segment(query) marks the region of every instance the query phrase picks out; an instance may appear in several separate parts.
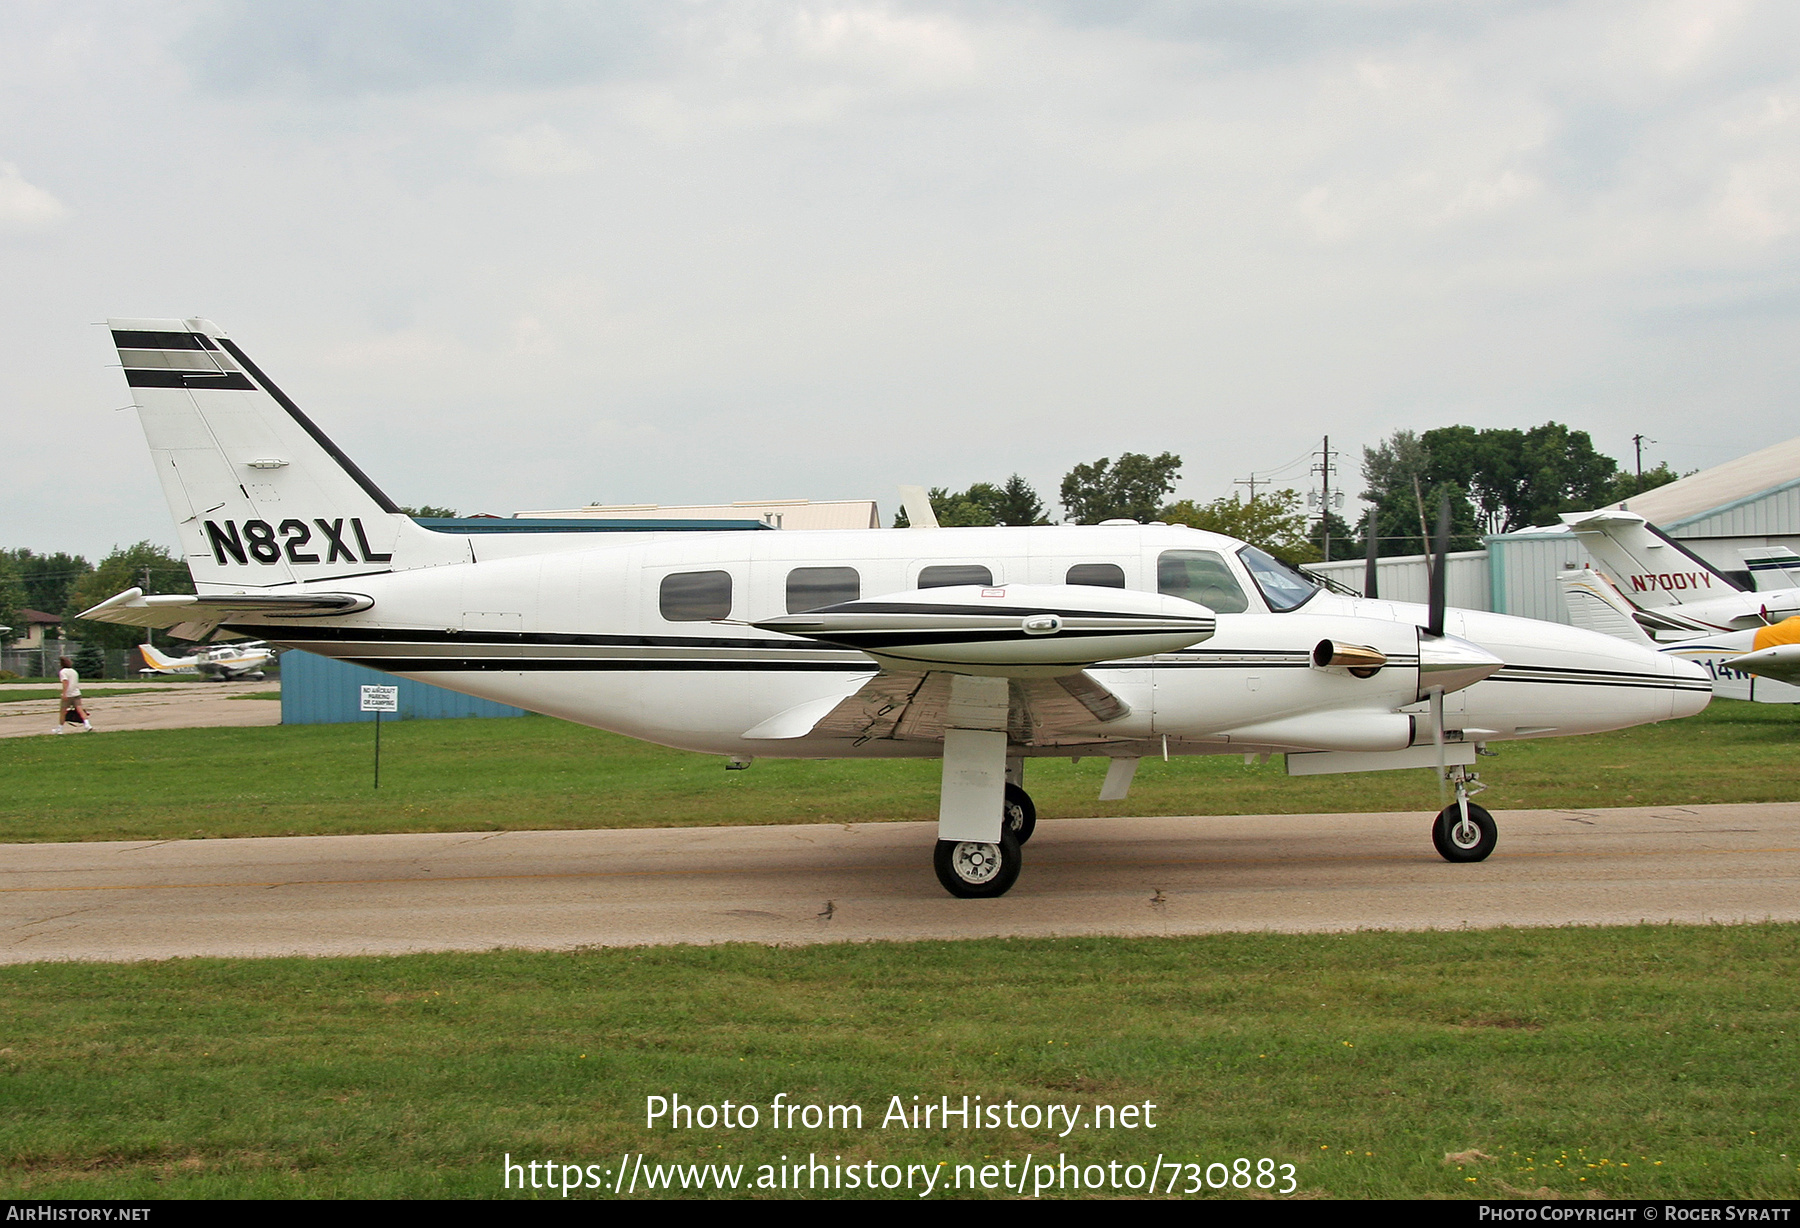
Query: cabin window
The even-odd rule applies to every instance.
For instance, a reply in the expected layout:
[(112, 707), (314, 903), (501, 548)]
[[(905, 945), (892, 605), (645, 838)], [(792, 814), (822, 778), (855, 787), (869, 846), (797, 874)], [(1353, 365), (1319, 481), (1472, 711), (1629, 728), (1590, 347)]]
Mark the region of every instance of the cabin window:
[(1086, 563), (1073, 566), (1067, 572), (1065, 583), (1072, 586), (1084, 586), (1105, 587), (1122, 589), (1126, 587), (1124, 571), (1119, 565), (1108, 563)]
[(1212, 551), (1185, 549), (1163, 551), (1158, 560), (1158, 592), (1203, 604), (1218, 613), (1244, 612), (1248, 607), (1246, 595), (1221, 555)]
[(922, 568), (916, 588), (922, 589), (966, 585), (991, 586), (993, 582), (991, 570), (984, 565), (935, 565)]
[(854, 567), (801, 567), (789, 571), (786, 583), (786, 609), (789, 614), (800, 613), (845, 602), (856, 601), (860, 596), (860, 575)]
[(659, 604), (662, 617), (669, 621), (707, 621), (730, 617), (732, 601), (732, 577), (728, 571), (714, 570), (671, 574), (663, 578), (660, 589)]

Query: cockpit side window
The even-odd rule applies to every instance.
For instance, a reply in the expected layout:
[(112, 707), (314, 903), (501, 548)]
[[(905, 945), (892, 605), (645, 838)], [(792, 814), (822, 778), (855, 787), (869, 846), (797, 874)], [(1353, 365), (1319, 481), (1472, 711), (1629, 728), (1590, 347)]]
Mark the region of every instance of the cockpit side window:
[(1158, 592), (1203, 604), (1218, 613), (1236, 613), (1248, 609), (1247, 597), (1222, 556), (1212, 550), (1174, 549), (1161, 552), (1158, 561)]
[(1125, 573), (1119, 565), (1111, 563), (1085, 563), (1072, 566), (1067, 570), (1065, 584), (1072, 586), (1090, 586), (1122, 589), (1126, 587)]
[(1237, 552), (1272, 611), (1283, 612), (1296, 609), (1314, 596), (1320, 587), (1316, 581), (1254, 546), (1245, 546)]
[(659, 607), (662, 617), (669, 621), (707, 621), (730, 617), (732, 602), (732, 578), (730, 573), (720, 570), (669, 574), (662, 579), (659, 594)]

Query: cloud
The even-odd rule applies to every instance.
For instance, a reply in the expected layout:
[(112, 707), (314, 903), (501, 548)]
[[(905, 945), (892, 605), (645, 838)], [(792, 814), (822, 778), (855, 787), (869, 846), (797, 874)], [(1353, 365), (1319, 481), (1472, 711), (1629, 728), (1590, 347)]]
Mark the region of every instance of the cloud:
[(491, 160), (498, 169), (510, 175), (533, 177), (565, 175), (588, 169), (594, 161), (588, 151), (549, 123), (539, 123), (514, 133), (494, 138), (490, 143)]
[(28, 233), (46, 230), (61, 222), (67, 214), (66, 208), (50, 193), (27, 182), (14, 164), (0, 162), (0, 232)]
[(320, 0), (276, 6), (251, 0), (226, 0), (183, 40), (182, 49), (202, 84), (225, 93), (274, 92), (331, 96), (406, 92), (450, 86), (479, 85), (544, 88), (602, 80), (655, 51), (659, 8), (646, 2), (571, 3), (554, 0), (458, 0), (454, 3), (422, 4), (407, 0)]

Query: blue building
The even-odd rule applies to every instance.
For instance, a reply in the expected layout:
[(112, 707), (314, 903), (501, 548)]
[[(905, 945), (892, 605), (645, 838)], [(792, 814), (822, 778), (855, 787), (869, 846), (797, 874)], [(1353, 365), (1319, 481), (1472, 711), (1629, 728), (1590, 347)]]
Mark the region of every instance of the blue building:
[(291, 649), (280, 655), (282, 723), (297, 725), (373, 721), (376, 714), (360, 711), (360, 686), (364, 685), (398, 685), (398, 712), (384, 715), (386, 720), (464, 717), (514, 717), (526, 714), (524, 709), (462, 694), (417, 681), (399, 678), (365, 667)]

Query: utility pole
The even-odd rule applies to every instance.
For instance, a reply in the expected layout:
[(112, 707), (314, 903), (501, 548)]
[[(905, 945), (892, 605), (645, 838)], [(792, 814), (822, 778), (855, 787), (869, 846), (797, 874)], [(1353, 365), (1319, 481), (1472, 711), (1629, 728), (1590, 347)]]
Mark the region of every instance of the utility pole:
[[(142, 589), (147, 594), (151, 586), (150, 569), (147, 564), (142, 571)], [(152, 628), (146, 626), (142, 643), (147, 645), (152, 642)], [(146, 667), (150, 664), (146, 658), (141, 664)]]
[(1641, 480), (1643, 475), (1642, 458), (1642, 449), (1644, 442), (1654, 443), (1658, 441), (1647, 439), (1643, 434), (1636, 434), (1631, 438), (1634, 444), (1636, 459), (1636, 472), (1637, 484), (1641, 491)]
[(1333, 459), (1338, 453), (1330, 449), (1329, 436), (1325, 434), (1321, 451), (1315, 454), (1321, 457), (1320, 463), (1312, 467), (1312, 472), (1320, 474), (1322, 479), (1321, 510), (1321, 523), (1323, 543), (1324, 561), (1331, 561), (1330, 549), (1331, 533), (1330, 517), (1332, 513), (1331, 478), (1335, 471)]
[(1253, 472), (1249, 478), (1235, 480), (1233, 484), (1245, 485), (1250, 489), (1249, 502), (1254, 504), (1257, 486), (1272, 484), (1272, 479), (1256, 479)]

